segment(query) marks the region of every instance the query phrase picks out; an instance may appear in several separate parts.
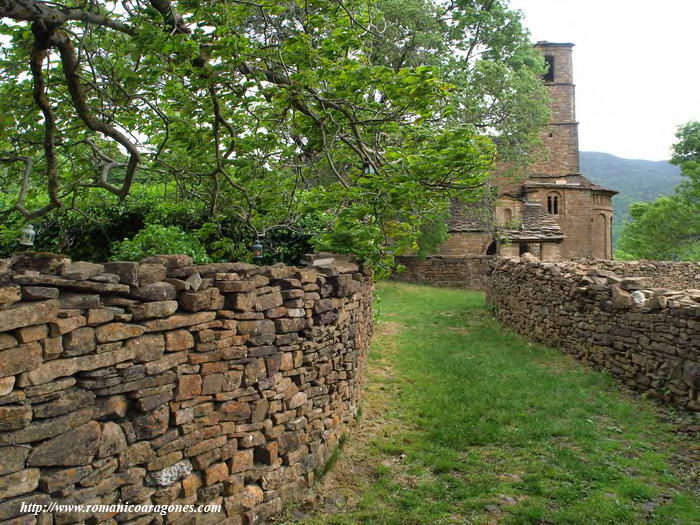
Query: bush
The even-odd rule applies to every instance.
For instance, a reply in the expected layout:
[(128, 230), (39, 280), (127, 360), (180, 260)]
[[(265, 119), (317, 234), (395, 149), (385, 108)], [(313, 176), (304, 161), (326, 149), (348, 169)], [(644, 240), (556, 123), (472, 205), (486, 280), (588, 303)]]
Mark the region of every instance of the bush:
[[(102, 261), (123, 257), (112, 252), (126, 239), (131, 239), (150, 226), (175, 227), (187, 237), (189, 246), (199, 245), (211, 261), (250, 261), (251, 247), (256, 237), (249, 227), (236, 216), (226, 214), (225, 208), (213, 217), (202, 202), (184, 197), (172, 183), (135, 183), (129, 196), (122, 201), (107, 192), (90, 189), (78, 196), (68, 207), (62, 208), (32, 222), (37, 233), (34, 250), (66, 254), (75, 260)], [(282, 228), (269, 231), (262, 238), (265, 264), (280, 262), (296, 264), (302, 255), (312, 250), (309, 235)], [(18, 244), (20, 233), (26, 221), (13, 207), (17, 195), (0, 192), (0, 258), (7, 257), (21, 248)], [(42, 201), (29, 203), (32, 209), (46, 203)], [(139, 256), (131, 253), (131, 248), (124, 248), (131, 258)], [(308, 224), (302, 224), (300, 230), (307, 230)], [(313, 217), (303, 220), (313, 222)], [(164, 234), (161, 229), (156, 235)]]
[(200, 241), (194, 236), (186, 233), (176, 226), (169, 227), (156, 224), (150, 224), (143, 228), (131, 239), (125, 239), (121, 241), (117, 241), (112, 244), (112, 260), (118, 260), (137, 261), (149, 256), (159, 254), (183, 254), (190, 255), (198, 263), (206, 263), (211, 261)]

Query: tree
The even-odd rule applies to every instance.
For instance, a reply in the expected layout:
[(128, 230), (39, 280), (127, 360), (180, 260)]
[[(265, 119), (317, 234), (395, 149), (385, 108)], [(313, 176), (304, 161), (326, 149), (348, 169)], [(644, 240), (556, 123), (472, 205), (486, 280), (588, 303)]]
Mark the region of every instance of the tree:
[(679, 128), (677, 135), (678, 141), (673, 147), (673, 156), (671, 162), (681, 167), (681, 174), (686, 178), (673, 195), (660, 198), (650, 203), (634, 203), (629, 210), (633, 221), (624, 226), (619, 244), (619, 257), (630, 259), (700, 260), (700, 122), (689, 122)]
[[(507, 102), (529, 96), (540, 64), (525, 57), (525, 33), (503, 1), (462, 1), (452, 6), (424, 2), (424, 11), (439, 15), (440, 30), (433, 36), (444, 41), (422, 53), (427, 57), (438, 54), (440, 59), (423, 59), (415, 48), (406, 64), (383, 63), (372, 54), (381, 44), (398, 48), (388, 7), (367, 0), (263, 1), (223, 0), (125, 0), (107, 3), (79, 0), (57, 3), (34, 0), (0, 0), (0, 30), (10, 41), (0, 56), (0, 158), (7, 166), (5, 186), (18, 192), (14, 208), (27, 219), (35, 219), (80, 201), (81, 197), (99, 189), (126, 200), (135, 182), (176, 184), (180, 198), (203, 203), (211, 217), (233, 216), (255, 237), (283, 229), (310, 236), (317, 247), (356, 252), (375, 263), (384, 257), (383, 246), (392, 245), (395, 253), (415, 247), (423, 222), (444, 213), (448, 196), (455, 192), (468, 193), (481, 187), (496, 154), (489, 134), (509, 129), (514, 137), (526, 137), (536, 126), (533, 120), (517, 131), (515, 112), (499, 117)], [(483, 58), (448, 59), (451, 52), (463, 53), (466, 48)], [(492, 92), (497, 85), (504, 103), (495, 104)], [(451, 6), (462, 18), (446, 18)]]
[(453, 86), (448, 96), (447, 124), (456, 125), (468, 124), (497, 138), (499, 159), (524, 165), (538, 156), (539, 131), (549, 120), (547, 94), (540, 77), (545, 71), (542, 56), (533, 47), (527, 32), (522, 26), (521, 13), (509, 9), (507, 2), (492, 0), (458, 0), (434, 2), (429, 0), (379, 0), (379, 5), (386, 27), (382, 35), (375, 35), (371, 58), (373, 63), (385, 65), (397, 71), (404, 67), (430, 66), (439, 68), (445, 80)]

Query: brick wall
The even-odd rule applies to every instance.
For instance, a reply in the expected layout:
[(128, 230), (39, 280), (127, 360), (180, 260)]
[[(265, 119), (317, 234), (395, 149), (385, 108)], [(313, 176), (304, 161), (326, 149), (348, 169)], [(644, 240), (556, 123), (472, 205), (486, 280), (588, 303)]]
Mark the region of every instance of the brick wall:
[[(495, 259), (486, 296), (498, 319), (516, 332), (549, 346), (558, 347), (598, 369), (606, 369), (627, 386), (672, 404), (700, 411), (700, 290), (672, 291), (658, 287), (658, 282), (668, 279), (681, 283), (678, 263), (648, 263), (644, 266), (600, 261), (547, 263), (525, 258)], [(673, 276), (638, 277), (641, 267), (671, 270)], [(689, 264), (692, 273), (698, 266)]]
[(153, 514), (56, 515), (53, 523), (91, 522), (168, 523), (220, 522), (229, 525), (262, 521), (302, 494), (355, 419), (372, 324), (371, 307), (373, 286), (370, 276), (351, 263), (312, 268), (259, 267), (243, 263), (196, 265), (186, 256), (158, 256), (139, 263), (115, 262), (102, 265), (70, 261), (58, 255), (27, 254), (0, 262), (0, 522), (36, 523), (34, 516), (22, 514), (20, 503), (85, 503), (222, 504), (222, 513), (157, 516)]

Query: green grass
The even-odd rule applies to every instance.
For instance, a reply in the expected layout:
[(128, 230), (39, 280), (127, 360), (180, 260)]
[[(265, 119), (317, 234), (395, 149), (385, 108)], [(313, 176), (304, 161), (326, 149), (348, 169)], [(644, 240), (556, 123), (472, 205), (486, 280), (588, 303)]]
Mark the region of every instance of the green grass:
[(671, 457), (682, 438), (660, 419), (651, 403), (622, 393), (608, 376), (588, 369), (570, 357), (535, 344), (506, 331), (490, 318), (481, 293), (382, 282), (379, 287), (379, 322), (369, 358), (366, 407), (381, 430), (370, 435), (366, 442), (347, 445), (363, 448), (370, 475), (351, 481), (356, 500), (337, 511), (311, 514), (304, 523), (369, 524), (545, 523), (562, 524), (684, 524), (700, 523), (700, 503), (687, 484), (671, 467)]

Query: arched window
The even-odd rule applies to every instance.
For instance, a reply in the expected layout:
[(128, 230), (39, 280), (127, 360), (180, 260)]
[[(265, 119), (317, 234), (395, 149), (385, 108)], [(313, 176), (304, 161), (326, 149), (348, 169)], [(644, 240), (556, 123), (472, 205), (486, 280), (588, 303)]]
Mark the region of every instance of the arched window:
[(513, 217), (513, 213), (511, 209), (510, 208), (506, 208), (503, 210), (504, 224), (507, 225), (511, 222)]
[(559, 194), (553, 193), (547, 196), (547, 209), (550, 214), (557, 215), (560, 213), (561, 205), (561, 200)]
[(542, 77), (545, 82), (554, 82), (554, 67), (555, 59), (553, 55), (545, 55), (544, 57), (547, 68), (547, 72)]
[(498, 245), (496, 240), (493, 240), (488, 247), (486, 253), (486, 255), (496, 255), (497, 253), (497, 249)]

